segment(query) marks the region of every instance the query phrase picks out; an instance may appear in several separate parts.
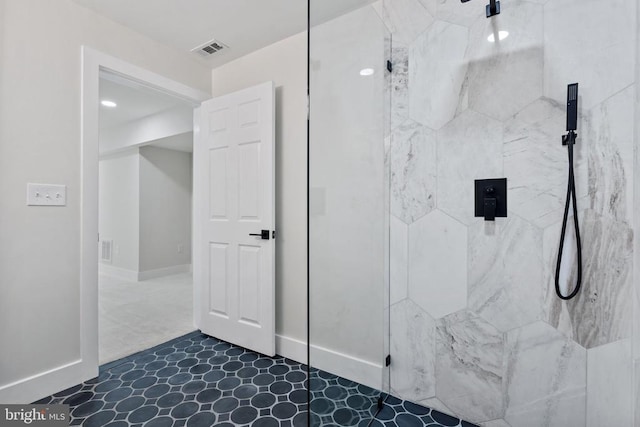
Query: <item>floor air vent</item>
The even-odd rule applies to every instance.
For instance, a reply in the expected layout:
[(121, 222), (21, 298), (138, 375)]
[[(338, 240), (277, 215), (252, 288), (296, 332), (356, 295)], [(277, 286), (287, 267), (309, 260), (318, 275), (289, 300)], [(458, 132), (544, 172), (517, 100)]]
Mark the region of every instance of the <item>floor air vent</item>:
[(228, 47), (221, 42), (214, 40), (212, 40), (204, 44), (193, 49), (192, 48), (192, 52), (198, 53), (200, 55), (204, 57), (208, 57), (223, 50), (228, 49)]

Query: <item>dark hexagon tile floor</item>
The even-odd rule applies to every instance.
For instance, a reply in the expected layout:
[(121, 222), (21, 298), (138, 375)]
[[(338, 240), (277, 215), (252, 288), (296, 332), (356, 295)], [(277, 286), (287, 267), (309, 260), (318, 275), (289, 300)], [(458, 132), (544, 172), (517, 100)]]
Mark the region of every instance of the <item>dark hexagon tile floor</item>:
[[(35, 403), (62, 403), (70, 405), (71, 419), (70, 424), (88, 427), (196, 427), (219, 426), (290, 427), (307, 426), (307, 380), (306, 367), (297, 362), (281, 357), (270, 358), (216, 339), (196, 331), (150, 349), (102, 366), (98, 377), (43, 399)], [(474, 426), (435, 411), (388, 396), (384, 407), (378, 412), (376, 403), (381, 392), (325, 372), (312, 369), (311, 374), (312, 411), (311, 420), (313, 426), (400, 426), (451, 426), (470, 427)]]

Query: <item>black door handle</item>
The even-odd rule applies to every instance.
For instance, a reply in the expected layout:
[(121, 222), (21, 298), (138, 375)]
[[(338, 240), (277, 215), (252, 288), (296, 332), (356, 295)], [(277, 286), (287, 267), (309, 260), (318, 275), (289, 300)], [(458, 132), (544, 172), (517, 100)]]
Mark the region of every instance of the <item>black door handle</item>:
[(269, 230), (261, 230), (261, 233), (259, 234), (250, 233), (249, 235), (252, 236), (257, 236), (262, 237), (260, 238), (264, 240), (268, 240), (270, 239), (270, 235)]

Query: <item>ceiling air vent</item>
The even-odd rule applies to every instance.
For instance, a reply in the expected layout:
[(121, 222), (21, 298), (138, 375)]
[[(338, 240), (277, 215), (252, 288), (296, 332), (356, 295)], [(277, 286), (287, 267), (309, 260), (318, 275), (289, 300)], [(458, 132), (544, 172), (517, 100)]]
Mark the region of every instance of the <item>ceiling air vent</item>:
[(225, 49), (228, 49), (228, 47), (222, 43), (214, 39), (191, 50), (195, 52), (204, 57), (208, 57)]

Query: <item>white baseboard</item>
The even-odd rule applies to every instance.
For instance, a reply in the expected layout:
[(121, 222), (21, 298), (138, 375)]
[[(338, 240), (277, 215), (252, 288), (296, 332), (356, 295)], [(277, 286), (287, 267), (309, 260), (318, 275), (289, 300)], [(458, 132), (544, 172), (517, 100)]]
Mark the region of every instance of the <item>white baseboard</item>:
[(306, 342), (281, 335), (276, 335), (276, 353), (281, 356), (291, 359), (302, 364), (307, 364), (307, 351)]
[(85, 377), (84, 368), (81, 359), (67, 364), (6, 385), (0, 386), (0, 403), (5, 404), (28, 404), (50, 395), (66, 389), (89, 379)]
[[(314, 345), (311, 345), (311, 366), (359, 383), (379, 390), (382, 388), (383, 374), (384, 370), (383, 366), (329, 349)], [(306, 363), (307, 357), (307, 347), (305, 342), (292, 338), (280, 335), (276, 335), (276, 350), (277, 354), (301, 363)]]
[(137, 274), (137, 280), (141, 281), (146, 280), (177, 274), (183, 273), (187, 273), (191, 272), (191, 264), (185, 264), (183, 265), (179, 265), (173, 266), (157, 269), (152, 270), (142, 271)]
[[(0, 404), (27, 404), (80, 383), (89, 379), (81, 359), (73, 362), (0, 387)], [(312, 345), (311, 352), (311, 366), (376, 389), (381, 389), (383, 376), (383, 367), (361, 359), (318, 346)], [(282, 356), (306, 365), (307, 355), (307, 347), (305, 342), (292, 338), (276, 334), (276, 353)]]
[(138, 272), (133, 270), (123, 269), (125, 268), (116, 267), (107, 264), (99, 263), (98, 266), (98, 270), (99, 274), (103, 274), (120, 279), (130, 281), (138, 281)]

